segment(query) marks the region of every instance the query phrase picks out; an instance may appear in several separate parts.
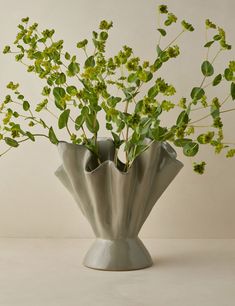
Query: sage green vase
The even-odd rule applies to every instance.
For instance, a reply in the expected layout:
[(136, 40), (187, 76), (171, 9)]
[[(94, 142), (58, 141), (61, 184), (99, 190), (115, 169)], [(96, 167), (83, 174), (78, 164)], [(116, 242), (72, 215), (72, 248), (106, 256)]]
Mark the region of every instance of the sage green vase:
[(135, 160), (128, 172), (123, 172), (124, 164), (118, 160), (118, 167), (114, 162), (115, 149), (112, 140), (108, 139), (100, 139), (98, 142), (101, 164), (98, 164), (97, 160), (93, 154), (84, 146), (71, 144), (64, 142), (58, 143), (58, 149), (62, 160), (62, 164), (55, 173), (56, 175), (72, 195), (82, 212), (89, 222), (97, 238), (89, 250), (84, 260), (84, 265), (93, 269), (119, 271), (140, 269), (148, 267), (152, 265), (152, 260), (150, 255), (138, 236), (140, 230), (145, 221), (156, 202), (183, 166), (181, 162), (176, 159), (176, 153), (168, 143), (162, 142), (155, 142)]

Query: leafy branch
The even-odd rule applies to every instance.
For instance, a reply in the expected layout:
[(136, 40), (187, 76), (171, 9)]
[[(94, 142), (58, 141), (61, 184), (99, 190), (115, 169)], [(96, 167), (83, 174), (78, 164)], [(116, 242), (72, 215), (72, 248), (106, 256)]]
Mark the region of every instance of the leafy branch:
[[(221, 108), (231, 98), (235, 101), (235, 61), (230, 61), (224, 71), (214, 76), (216, 59), (226, 50), (230, 50), (231, 46), (227, 43), (225, 31), (207, 19), (205, 23), (206, 31), (206, 57), (201, 66), (202, 80), (199, 86), (191, 89), (190, 94), (187, 98), (183, 97), (177, 102), (175, 98), (176, 88), (160, 77), (160, 69), (169, 61), (176, 58), (180, 55), (180, 48), (175, 44), (183, 34), (194, 31), (194, 27), (184, 20), (180, 21), (182, 29), (177, 36), (163, 47), (161, 45), (170, 30), (180, 20), (164, 5), (159, 5), (158, 10), (158, 29), (159, 37), (156, 49), (156, 56), (153, 63), (135, 56), (131, 47), (124, 45), (118, 53), (111, 57), (106, 57), (106, 45), (113, 23), (102, 19), (98, 31), (93, 31), (91, 42), (86, 38), (76, 43), (79, 52), (72, 54), (64, 49), (64, 40), (55, 40), (55, 29), (49, 29), (39, 30), (37, 22), (30, 24), (28, 17), (22, 19), (18, 27), (18, 32), (12, 46), (5, 46), (3, 53), (13, 55), (16, 61), (25, 66), (28, 73), (32, 73), (44, 82), (41, 92), (42, 100), (35, 104), (26, 99), (20, 91), (19, 84), (12, 81), (7, 85), (7, 89), (11, 91), (0, 104), (0, 140), (9, 147), (0, 155), (0, 157), (27, 141), (34, 141), (39, 137), (47, 138), (52, 144), (57, 145), (60, 140), (59, 131), (64, 129), (68, 138), (62, 140), (86, 146), (97, 158), (100, 164), (100, 158), (98, 140), (100, 128), (99, 113), (103, 112), (106, 120), (105, 126), (115, 144), (115, 162), (118, 167), (119, 148), (123, 147), (126, 155), (125, 172), (130, 167), (139, 154), (146, 150), (153, 141), (168, 141), (181, 148), (186, 156), (192, 157), (197, 154), (201, 145), (212, 145), (217, 153), (227, 149), (226, 157), (231, 157), (235, 155), (235, 149), (229, 147), (235, 144), (224, 140), (221, 114), (235, 110)], [(217, 97), (213, 97), (210, 103), (206, 91), (209, 87), (219, 86), (222, 81), (230, 83), (230, 92), (221, 103)], [(177, 115), (175, 124), (171, 126), (164, 126), (161, 122), (162, 113), (169, 112), (177, 107), (181, 109)], [(193, 163), (194, 170), (199, 173), (203, 173), (206, 163)], [(199, 126), (194, 124), (211, 116), (213, 124)], [(191, 119), (195, 110), (204, 110), (205, 114), (196, 120)], [(48, 122), (44, 117), (44, 113), (50, 113), (55, 123)], [(202, 134), (197, 134), (197, 128), (207, 128), (206, 132)], [(215, 46), (220, 46), (213, 57), (209, 56)], [(80, 51), (85, 55), (85, 61), (78, 60)], [(87, 46), (90, 42), (93, 46), (93, 51), (89, 54)], [(209, 39), (209, 31), (214, 31), (213, 37)], [(148, 83), (146, 92), (140, 89)], [(193, 139), (190, 135), (196, 134)], [(208, 83), (203, 85), (208, 78)]]

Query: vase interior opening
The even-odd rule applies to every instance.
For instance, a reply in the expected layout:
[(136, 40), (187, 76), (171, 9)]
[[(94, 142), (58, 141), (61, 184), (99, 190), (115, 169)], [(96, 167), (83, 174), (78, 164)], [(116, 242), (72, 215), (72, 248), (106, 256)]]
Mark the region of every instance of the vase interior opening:
[(85, 170), (88, 172), (91, 172), (97, 168), (102, 164), (108, 161), (110, 161), (114, 163), (118, 170), (122, 172), (126, 172), (126, 168), (125, 163), (122, 162), (119, 158), (115, 156), (116, 151), (115, 146), (112, 140), (110, 139), (102, 138), (98, 140), (99, 159), (98, 161), (98, 157), (95, 154), (91, 152), (91, 156), (87, 162)]

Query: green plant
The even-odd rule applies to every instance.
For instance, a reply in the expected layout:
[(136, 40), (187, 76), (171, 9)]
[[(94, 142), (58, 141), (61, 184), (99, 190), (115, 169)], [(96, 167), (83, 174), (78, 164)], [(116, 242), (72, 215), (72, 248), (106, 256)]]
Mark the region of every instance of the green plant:
[[(159, 29), (159, 40), (157, 44), (156, 57), (153, 62), (143, 61), (136, 57), (130, 47), (124, 46), (115, 56), (107, 58), (105, 54), (106, 44), (113, 23), (105, 20), (101, 21), (98, 31), (93, 31), (92, 36), (93, 52), (89, 55), (87, 49), (88, 39), (77, 42), (77, 48), (85, 53), (86, 59), (82, 65), (77, 56), (64, 50), (63, 40), (54, 40), (55, 31), (47, 29), (40, 32), (37, 23), (29, 24), (29, 18), (23, 18), (18, 26), (19, 30), (12, 46), (5, 46), (3, 53), (15, 54), (15, 60), (23, 64), (29, 73), (35, 74), (45, 82), (42, 91), (42, 101), (35, 106), (21, 92), (18, 83), (11, 82), (6, 86), (11, 91), (0, 105), (0, 113), (3, 117), (1, 121), (0, 132), (0, 139), (10, 147), (0, 155), (2, 155), (26, 141), (34, 141), (39, 137), (45, 137), (55, 144), (59, 142), (55, 126), (43, 119), (43, 112), (49, 112), (56, 120), (57, 128), (67, 130), (70, 141), (75, 144), (82, 144), (94, 153), (99, 161), (99, 155), (97, 140), (100, 124), (98, 117), (99, 112), (104, 112), (106, 117), (106, 128), (110, 133), (116, 148), (116, 163), (119, 148), (123, 145), (126, 156), (126, 171), (139, 154), (148, 148), (152, 141), (168, 141), (183, 149), (184, 154), (191, 157), (197, 154), (201, 145), (207, 144), (213, 146), (216, 153), (227, 150), (227, 158), (235, 155), (234, 145), (223, 140), (223, 123), (221, 114), (235, 110), (235, 108), (225, 109), (225, 105), (230, 99), (235, 100), (235, 85), (234, 81), (235, 61), (230, 61), (224, 71), (214, 76), (214, 65), (217, 58), (223, 51), (230, 50), (231, 46), (227, 43), (225, 31), (207, 19), (205, 23), (207, 37), (209, 30), (212, 34), (212, 38), (206, 40), (205, 47), (207, 51), (205, 61), (201, 64), (202, 80), (199, 85), (192, 88), (189, 97), (183, 97), (178, 101), (173, 100), (176, 91), (173, 85), (167, 83), (159, 74), (160, 68), (169, 61), (179, 56), (180, 48), (175, 43), (183, 33), (194, 31), (194, 27), (185, 20), (181, 21), (182, 29), (175, 39), (162, 48), (162, 41), (167, 35), (168, 28), (178, 22), (178, 18), (168, 10), (167, 5), (160, 5), (158, 9)], [(229, 83), (229, 92), (222, 102), (216, 97), (209, 101), (206, 91), (209, 86), (217, 86), (224, 81)], [(178, 109), (175, 122), (172, 126), (164, 126), (161, 122), (161, 115), (173, 109)], [(212, 119), (212, 124), (205, 126), (206, 132), (198, 133), (201, 127), (197, 123), (209, 117)], [(192, 120), (192, 112), (203, 109), (207, 114), (196, 120)], [(205, 162), (193, 164), (194, 170), (200, 174), (204, 172)], [(217, 53), (211, 58), (208, 52), (213, 48), (217, 49)], [(145, 93), (142, 86), (147, 83), (151, 84)], [(152, 140), (146, 144), (146, 138)], [(164, 20), (162, 27), (160, 20)], [(113, 94), (115, 88), (116, 94)]]

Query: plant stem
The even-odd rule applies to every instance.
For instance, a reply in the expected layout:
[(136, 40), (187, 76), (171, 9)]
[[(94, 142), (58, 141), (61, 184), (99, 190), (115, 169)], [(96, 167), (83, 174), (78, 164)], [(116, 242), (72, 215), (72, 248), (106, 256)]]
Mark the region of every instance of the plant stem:
[[(40, 137), (44, 137), (49, 138), (47, 135), (43, 134), (32, 134), (33, 136)], [(21, 143), (26, 141), (30, 139), (29, 137), (26, 138), (18, 141), (18, 143)]]
[(211, 62), (212, 65), (216, 59), (223, 49), (219, 49), (219, 50), (214, 57)]
[(66, 125), (66, 129), (70, 137), (72, 134), (67, 124)]
[[(125, 141), (126, 145), (128, 143), (129, 133), (129, 126), (127, 124), (126, 130)], [(129, 161), (128, 158), (128, 153), (126, 149), (125, 153), (126, 157), (126, 167), (128, 168)], [(129, 101), (126, 101), (124, 112), (127, 113), (129, 104)]]
[(230, 109), (226, 110), (220, 112), (220, 113), (224, 113), (232, 111), (235, 111), (235, 108)]
[(7, 150), (0, 154), (0, 158), (1, 157), (10, 151), (13, 147), (9, 147)]
[[(210, 105), (212, 104), (208, 105), (204, 107), (204, 106), (193, 109), (190, 111), (195, 111), (205, 109), (212, 106)], [(226, 103), (226, 101), (230, 98), (230, 94), (222, 101), (221, 106), (225, 103)]]
[(193, 125), (189, 124), (188, 127), (202, 128), (207, 128), (212, 126), (210, 125)]
[(223, 142), (223, 144), (228, 145), (235, 145), (235, 143), (233, 142)]
[[(211, 114), (207, 115), (199, 119), (192, 122), (190, 123), (192, 124), (196, 123), (205, 119), (211, 116)], [(223, 110), (225, 111), (220, 111), (220, 114), (223, 113), (234, 111), (235, 111), (235, 108), (231, 108), (233, 109)]]
[(211, 106), (212, 105), (209, 105), (205, 106), (204, 108), (204, 106), (196, 108), (191, 110), (192, 112), (195, 111), (205, 109)]
[[(206, 44), (208, 41), (208, 32), (207, 27), (205, 32)], [(208, 47), (206, 53), (206, 60), (208, 60), (210, 47)]]
[(49, 111), (47, 112), (49, 113), (55, 118), (58, 120), (58, 117), (51, 111), (46, 107), (45, 106), (45, 110)]
[(44, 134), (33, 134), (33, 136), (40, 137), (44, 137), (49, 139), (49, 136), (48, 136)]
[[(82, 124), (81, 128), (86, 139), (88, 139), (84, 128)], [(75, 127), (77, 125), (74, 119), (70, 116), (71, 117), (69, 117), (71, 121), (75, 124)]]
[(202, 88), (203, 85), (207, 76), (204, 76), (201, 83), (199, 87)]
[(230, 94), (222, 101), (221, 106), (226, 103), (226, 102), (230, 97), (231, 95)]
[(185, 31), (185, 29), (183, 30), (175, 37), (176, 38), (172, 40), (163, 50), (164, 52), (169, 46), (170, 48), (171, 44), (173, 44)]
[[(161, 27), (160, 22), (160, 18), (161, 16), (159, 11), (157, 17), (157, 22), (159, 29)], [(160, 44), (162, 36), (159, 32), (159, 37), (158, 44), (160, 47)]]
[(26, 141), (30, 139), (28, 138), (24, 138), (26, 139), (19, 140), (18, 143), (21, 143)]
[(114, 161), (114, 162), (117, 167), (118, 155), (118, 150), (119, 149), (115, 148)]
[(88, 53), (87, 55), (86, 47), (83, 48), (83, 49), (86, 56), (88, 59)]

